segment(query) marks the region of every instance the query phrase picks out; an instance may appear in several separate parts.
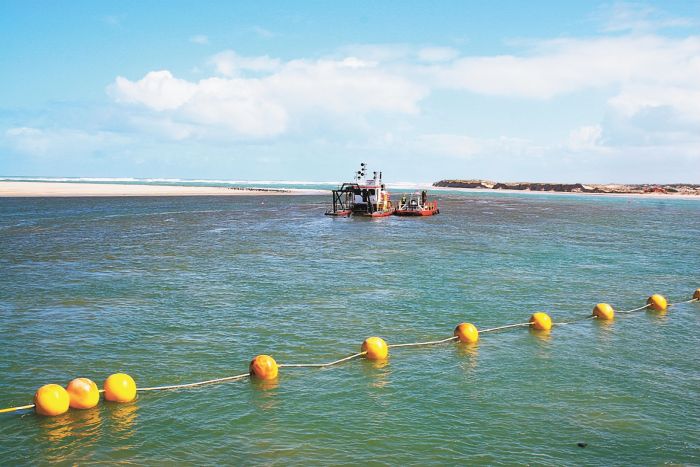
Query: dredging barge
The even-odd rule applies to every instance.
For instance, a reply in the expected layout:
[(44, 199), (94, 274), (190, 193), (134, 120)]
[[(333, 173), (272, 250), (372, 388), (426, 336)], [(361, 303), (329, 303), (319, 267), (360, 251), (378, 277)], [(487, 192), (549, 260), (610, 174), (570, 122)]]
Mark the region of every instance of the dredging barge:
[(355, 174), (353, 182), (344, 183), (337, 189), (332, 191), (332, 207), (324, 213), (329, 216), (348, 217), (352, 215), (367, 217), (385, 217), (393, 214), (407, 216), (429, 216), (439, 213), (436, 201), (427, 202), (427, 194), (424, 190), (420, 195), (414, 194), (409, 197), (404, 195), (396, 206), (391, 200), (391, 196), (382, 180), (382, 172), (375, 171), (372, 178), (366, 178), (367, 166), (363, 161)]
[(404, 195), (399, 202), (394, 213), (395, 215), (402, 216), (430, 216), (438, 214), (440, 212), (438, 208), (437, 201), (427, 201), (427, 193), (425, 190), (419, 193), (417, 192), (408, 196)]

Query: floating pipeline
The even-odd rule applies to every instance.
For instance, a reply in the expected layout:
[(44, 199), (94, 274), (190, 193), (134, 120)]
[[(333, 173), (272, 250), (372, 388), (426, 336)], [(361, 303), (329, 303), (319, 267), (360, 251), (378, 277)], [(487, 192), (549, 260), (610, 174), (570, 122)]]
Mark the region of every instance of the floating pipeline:
[[(371, 360), (385, 360), (389, 358), (389, 349), (435, 345), (451, 342), (458, 342), (470, 345), (476, 344), (482, 334), (498, 332), (519, 327), (527, 327), (539, 331), (548, 331), (554, 326), (571, 324), (582, 321), (596, 319), (609, 321), (614, 319), (616, 313), (612, 306), (606, 303), (598, 303), (593, 309), (590, 315), (565, 322), (553, 322), (548, 314), (544, 312), (533, 313), (527, 322), (511, 324), (480, 330), (472, 323), (460, 323), (454, 330), (452, 337), (432, 341), (397, 344), (389, 344), (380, 337), (368, 337), (362, 344), (359, 352), (328, 363), (288, 364), (279, 364), (270, 355), (258, 355), (251, 362), (247, 373), (193, 383), (139, 388), (132, 377), (123, 373), (112, 374), (103, 382), (103, 389), (98, 389), (96, 384), (88, 378), (75, 378), (64, 388), (57, 384), (46, 384), (36, 391), (33, 404), (0, 409), (0, 413), (16, 412), (33, 408), (37, 414), (45, 416), (61, 415), (71, 409), (82, 410), (96, 407), (103, 393), (104, 400), (119, 403), (126, 403), (135, 400), (138, 392), (183, 389), (250, 378), (262, 380), (276, 380), (280, 368), (323, 368), (332, 366), (361, 357)], [(687, 303), (700, 302), (700, 287), (694, 291), (692, 299), (674, 304), (668, 304), (666, 298), (658, 294), (650, 296), (645, 305), (629, 310), (617, 311), (618, 314), (627, 314), (647, 309), (664, 314), (670, 307)]]

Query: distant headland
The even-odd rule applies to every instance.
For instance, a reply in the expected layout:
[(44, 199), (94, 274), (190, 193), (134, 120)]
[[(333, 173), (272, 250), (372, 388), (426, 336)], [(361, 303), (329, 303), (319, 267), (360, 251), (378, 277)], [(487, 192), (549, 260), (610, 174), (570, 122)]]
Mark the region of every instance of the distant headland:
[(614, 194), (664, 194), (693, 195), (700, 196), (700, 185), (692, 184), (589, 184), (574, 183), (572, 184), (554, 183), (524, 182), (496, 182), (485, 180), (443, 180), (433, 183), (433, 187), (482, 189), (493, 190), (508, 190), (569, 193)]

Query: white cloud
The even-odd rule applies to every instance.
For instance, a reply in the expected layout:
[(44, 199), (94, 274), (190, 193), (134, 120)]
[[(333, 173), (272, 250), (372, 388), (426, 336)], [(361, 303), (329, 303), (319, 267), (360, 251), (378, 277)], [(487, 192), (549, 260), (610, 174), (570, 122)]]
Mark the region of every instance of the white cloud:
[(209, 40), (207, 36), (203, 35), (199, 34), (201, 35), (195, 35), (190, 37), (190, 42), (201, 45), (207, 45), (209, 44)]
[(425, 47), (418, 50), (417, 53), (419, 60), (426, 62), (444, 62), (452, 60), (459, 55), (459, 51), (453, 48), (449, 47)]
[(450, 134), (426, 134), (418, 136), (413, 140), (409, 141), (409, 145), (419, 152), (426, 154), (435, 154), (449, 157), (468, 158), (476, 155), (482, 152), (485, 147), (484, 141), (480, 141), (476, 138), (464, 135)]
[(338, 52), (341, 57), (345, 57), (350, 56), (371, 62), (379, 63), (394, 62), (404, 60), (412, 56), (415, 52), (414, 48), (406, 44), (352, 44), (341, 48)]
[(275, 33), (269, 30), (259, 26), (253, 26), (251, 29), (252, 33), (253, 32), (259, 37), (263, 39), (271, 39), (277, 36)]
[(622, 2), (617, 2), (611, 5), (605, 5), (600, 8), (595, 16), (602, 22), (602, 30), (606, 32), (627, 32), (646, 33), (660, 29), (692, 26), (694, 22), (688, 18), (676, 17), (651, 6), (638, 3)]
[[(700, 37), (671, 38), (649, 33), (580, 39), (560, 39), (519, 43), (520, 50), (509, 55), (459, 57), (456, 50), (446, 47), (419, 48), (399, 44), (349, 46), (332, 57), (283, 61), (269, 56), (246, 57), (229, 50), (209, 58), (218, 76), (193, 81), (177, 78), (166, 70), (150, 72), (135, 82), (119, 76), (109, 88), (115, 101), (136, 106), (128, 110), (141, 116), (131, 122), (144, 131), (174, 140), (195, 139), (203, 141), (242, 139), (269, 140), (285, 136), (296, 141), (337, 141), (351, 139), (364, 150), (397, 150), (455, 160), (464, 159), (485, 165), (518, 160), (520, 170), (536, 159), (543, 174), (548, 167), (577, 171), (585, 161), (615, 168), (606, 159), (631, 162), (636, 157), (654, 160), (656, 154), (697, 161), (700, 142)], [(601, 102), (599, 122), (583, 121), (569, 131), (560, 127), (547, 138), (531, 141), (516, 133), (493, 138), (426, 130), (421, 113), (422, 102), (433, 90), (441, 90), (443, 96), (465, 93), (499, 97), (497, 104), (507, 109), (510, 101), (527, 106), (527, 100), (549, 100), (546, 106), (557, 106), (559, 96), (593, 90)], [(468, 108), (457, 109), (447, 104), (438, 111), (448, 113), (473, 111)], [(435, 107), (426, 112), (434, 123)]]
[(602, 141), (602, 127), (598, 124), (594, 125), (590, 125), (582, 126), (570, 132), (568, 145), (569, 149), (576, 151), (597, 149)]
[(5, 140), (14, 148), (20, 152), (36, 156), (62, 156), (77, 153), (87, 153), (106, 149), (126, 143), (128, 139), (123, 136), (111, 132), (103, 131), (90, 132), (74, 129), (42, 129), (31, 127), (15, 127), (5, 130)]
[[(692, 123), (700, 124), (700, 83), (697, 87), (687, 86), (657, 86), (649, 84), (637, 84), (626, 86), (620, 93), (609, 100), (610, 107), (620, 114), (628, 118), (647, 112), (664, 108), (671, 110), (680, 118)], [(696, 76), (700, 81), (700, 73)]]
[(700, 79), (688, 75), (697, 73), (700, 50), (700, 38), (691, 38), (683, 40), (666, 39), (658, 36), (629, 37), (590, 39), (563, 39), (540, 42), (525, 56), (506, 55), (462, 58), (447, 66), (434, 66), (432, 70), (440, 85), (487, 95), (548, 99), (561, 94), (592, 88), (600, 88), (608, 86), (622, 86), (632, 83), (647, 82), (663, 85), (676, 81), (700, 83)]
[(280, 60), (273, 59), (268, 56), (248, 57), (244, 57), (237, 54), (233, 51), (227, 50), (214, 55), (209, 61), (213, 65), (219, 74), (229, 77), (239, 76), (242, 71), (265, 72), (274, 71), (280, 67)]
[(443, 133), (429, 133), (403, 139), (403, 143), (410, 151), (422, 154), (441, 156), (449, 158), (462, 159), (474, 159), (480, 157), (496, 157), (500, 158), (513, 156), (518, 158), (536, 156), (541, 154), (548, 149), (527, 139), (504, 136), (492, 138), (482, 138), (463, 134)]
[(48, 141), (44, 136), (42, 131), (38, 129), (30, 127), (16, 127), (6, 130), (5, 135), (7, 139), (14, 147), (22, 152), (36, 155), (45, 154), (49, 146)]
[[(350, 57), (339, 60), (295, 60), (284, 63), (265, 57), (243, 58), (228, 50), (212, 59), (221, 72), (226, 72), (227, 78), (209, 78), (194, 82), (178, 79), (168, 71), (150, 72), (136, 82), (119, 76), (109, 88), (109, 92), (118, 103), (137, 104), (158, 112), (162, 112), (173, 122), (227, 128), (235, 136), (259, 138), (274, 136), (286, 132), (292, 119), (298, 124), (305, 116), (331, 114), (340, 119), (377, 112), (413, 114), (418, 111), (417, 103), (428, 93), (425, 88), (407, 79), (380, 68), (374, 63)], [(261, 77), (236, 77), (236, 70), (268, 71)]]
[(173, 121), (173, 119), (160, 116), (134, 115), (129, 118), (127, 122), (128, 127), (137, 129), (150, 135), (170, 140), (181, 141), (192, 138), (198, 138), (203, 136), (207, 133), (200, 126), (187, 123)]
[(116, 78), (114, 84), (109, 87), (108, 91), (117, 102), (124, 103), (139, 103), (158, 111), (172, 110), (178, 108), (191, 99), (197, 90), (197, 86), (185, 80), (177, 79), (167, 70), (148, 72), (145, 77), (138, 81), (134, 82), (120, 76)]
[(437, 79), (437, 86), (446, 86), (485, 95), (531, 99), (554, 99), (561, 95), (587, 91), (594, 88), (609, 95), (605, 112), (606, 118), (597, 124), (581, 127), (571, 132), (565, 148), (572, 151), (595, 151), (601, 154), (644, 154), (639, 145), (646, 145), (666, 154), (692, 154), (688, 147), (700, 144), (700, 37), (692, 36), (680, 39), (665, 38), (657, 35), (633, 35), (592, 39), (562, 39), (535, 43), (525, 56), (466, 57), (445, 65), (435, 65), (429, 68)]
[(268, 97), (266, 88), (260, 80), (210, 78), (197, 82), (196, 91), (192, 98), (178, 109), (183, 120), (192, 122), (200, 125), (216, 126), (223, 126), (242, 136), (257, 137), (263, 137), (272, 136), (283, 133), (287, 128), (288, 116), (286, 109), (276, 101)]

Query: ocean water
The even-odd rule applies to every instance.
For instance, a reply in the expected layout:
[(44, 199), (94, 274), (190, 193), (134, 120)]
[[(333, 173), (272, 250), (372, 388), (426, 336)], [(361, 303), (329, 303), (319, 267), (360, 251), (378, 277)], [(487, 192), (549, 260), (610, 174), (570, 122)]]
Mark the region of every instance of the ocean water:
[[(700, 285), (700, 201), (688, 200), (476, 193), (439, 195), (441, 215), (430, 218), (336, 219), (322, 216), (329, 199), (317, 196), (0, 199), (0, 408), (30, 403), (36, 387), (83, 376), (101, 383), (111, 372), (128, 372), (141, 387), (192, 382), (243, 373), (254, 355), (267, 352), (281, 363), (323, 363), (357, 352), (364, 338), (379, 334), (391, 344), (448, 338), (456, 324), (467, 320), (482, 328), (526, 321), (533, 311), (548, 311), (557, 322), (588, 315), (596, 302), (607, 302), (621, 310), (639, 307), (651, 293), (663, 293), (673, 302), (686, 301)], [(665, 316), (647, 311), (620, 316), (612, 323), (589, 321), (559, 326), (546, 335), (521, 328), (485, 335), (475, 347), (451, 343), (423, 348), (392, 349), (388, 363), (354, 360), (328, 369), (283, 369), (277, 382), (266, 384), (246, 380), (185, 390), (142, 393), (130, 404), (101, 403), (97, 408), (45, 419), (29, 411), (0, 415), (0, 458), (3, 464), (84, 463), (286, 465), (522, 464), (555, 465), (700, 464), (700, 304), (675, 305)]]

